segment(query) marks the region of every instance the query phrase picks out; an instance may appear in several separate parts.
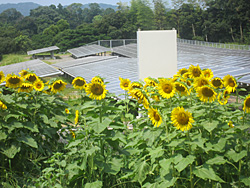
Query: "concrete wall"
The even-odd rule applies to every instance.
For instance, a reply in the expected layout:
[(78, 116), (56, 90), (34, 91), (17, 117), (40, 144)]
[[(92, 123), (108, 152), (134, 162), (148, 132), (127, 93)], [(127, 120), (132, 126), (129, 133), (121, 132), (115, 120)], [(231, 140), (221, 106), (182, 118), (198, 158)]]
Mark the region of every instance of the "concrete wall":
[(176, 30), (160, 30), (158, 31), (138, 31), (137, 34), (138, 61), (139, 73), (139, 79), (145, 80), (143, 79), (149, 76), (154, 78), (163, 77), (171, 77), (177, 73), (177, 43)]

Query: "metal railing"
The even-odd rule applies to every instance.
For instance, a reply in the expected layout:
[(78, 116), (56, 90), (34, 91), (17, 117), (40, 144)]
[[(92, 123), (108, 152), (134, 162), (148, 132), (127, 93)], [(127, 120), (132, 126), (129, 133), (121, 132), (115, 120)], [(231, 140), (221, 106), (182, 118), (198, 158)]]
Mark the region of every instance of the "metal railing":
[(250, 45), (241, 45), (231, 44), (219, 43), (209, 42), (193, 40), (190, 40), (177, 38), (177, 42), (186, 44), (199, 45), (208, 47), (221, 48), (229, 49), (240, 50), (250, 50)]
[(123, 46), (133, 43), (137, 43), (137, 39), (118, 39), (116, 40), (101, 40), (97, 41), (87, 44), (88, 45), (96, 44), (102, 46), (109, 48), (113, 49), (111, 48), (119, 46)]
[[(194, 40), (190, 40), (177, 38), (177, 42), (180, 43), (187, 44), (204, 46), (208, 47), (219, 48), (229, 49), (240, 50), (250, 50), (250, 45), (241, 45), (231, 44), (219, 43), (209, 42)], [(133, 43), (137, 43), (137, 39), (118, 39), (116, 40), (101, 40), (97, 41), (87, 44), (88, 45), (94, 44), (103, 46), (111, 49), (114, 47), (120, 46), (124, 45), (123, 46)]]

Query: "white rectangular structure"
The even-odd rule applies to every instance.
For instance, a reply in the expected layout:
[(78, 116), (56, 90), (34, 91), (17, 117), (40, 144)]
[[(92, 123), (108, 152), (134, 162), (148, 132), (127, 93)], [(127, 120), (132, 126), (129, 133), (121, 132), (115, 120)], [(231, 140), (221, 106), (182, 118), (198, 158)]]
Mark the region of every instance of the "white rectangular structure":
[(147, 77), (157, 78), (162, 77), (168, 78), (172, 76), (177, 73), (177, 41), (176, 30), (158, 30), (156, 31), (138, 31), (137, 34), (138, 61), (139, 75), (139, 79), (143, 80)]

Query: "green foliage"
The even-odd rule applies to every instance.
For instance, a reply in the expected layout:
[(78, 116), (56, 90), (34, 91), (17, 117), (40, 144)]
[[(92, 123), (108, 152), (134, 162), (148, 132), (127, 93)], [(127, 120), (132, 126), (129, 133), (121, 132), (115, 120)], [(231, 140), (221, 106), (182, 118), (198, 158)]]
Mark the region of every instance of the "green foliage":
[[(52, 96), (39, 92), (33, 91), (30, 93), (18, 93), (12, 89), (2, 87), (1, 100), (7, 107), (6, 111), (0, 110), (0, 130), (1, 140), (0, 147), (1, 169), (1, 174), (6, 174), (6, 176), (1, 176), (1, 182), (6, 182), (15, 186), (11, 182), (16, 181), (19, 185), (23, 185), (45, 167), (44, 160), (51, 156), (53, 152), (60, 151), (63, 147), (62, 143), (58, 143), (59, 137), (58, 132), (62, 125), (62, 124), (66, 124), (65, 112), (64, 111), (67, 106), (58, 96)], [(8, 175), (12, 176), (9, 179)]]

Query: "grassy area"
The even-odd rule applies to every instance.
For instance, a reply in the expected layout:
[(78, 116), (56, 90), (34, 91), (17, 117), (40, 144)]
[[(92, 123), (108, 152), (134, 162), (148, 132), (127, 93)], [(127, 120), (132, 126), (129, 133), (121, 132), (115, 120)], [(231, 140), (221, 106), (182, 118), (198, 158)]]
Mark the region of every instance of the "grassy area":
[(0, 61), (0, 66), (3, 66), (17, 63), (26, 61), (30, 60), (30, 56), (26, 55), (14, 54), (9, 54), (7, 55), (3, 55), (3, 58), (1, 62)]

